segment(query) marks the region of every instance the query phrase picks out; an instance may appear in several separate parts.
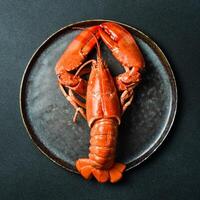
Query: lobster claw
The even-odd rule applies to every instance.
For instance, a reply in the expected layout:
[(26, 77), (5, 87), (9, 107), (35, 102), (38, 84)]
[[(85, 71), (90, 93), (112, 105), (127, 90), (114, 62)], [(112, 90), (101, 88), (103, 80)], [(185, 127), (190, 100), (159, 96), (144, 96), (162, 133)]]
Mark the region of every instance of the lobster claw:
[(99, 29), (100, 35), (102, 39), (104, 42), (112, 52), (112, 53), (119, 62), (126, 68), (126, 67), (131, 68), (133, 67), (138, 68), (143, 68), (144, 66), (144, 59), (137, 45), (135, 40), (129, 32), (124, 28), (118, 24), (111, 22), (105, 22), (100, 25)]
[(73, 70), (77, 68), (81, 65), (88, 54), (93, 48), (94, 47), (96, 43), (96, 39), (94, 38), (94, 34), (98, 40), (99, 36), (100, 37), (98, 30), (98, 26), (93, 26), (83, 30), (68, 46), (58, 61), (56, 65), (56, 70), (58, 75), (59, 73), (59, 71), (64, 69), (65, 70), (69, 71)]
[[(86, 94), (87, 82), (87, 81), (81, 78), (80, 75), (86, 73), (80, 72), (78, 76), (74, 75), (71, 71), (76, 69), (77, 70), (83, 63), (86, 57), (96, 44), (96, 40), (100, 37), (100, 35), (98, 31), (98, 26), (94, 26), (86, 29), (83, 29), (79, 35), (75, 37), (75, 39), (69, 44), (64, 52), (56, 64), (55, 70), (58, 78), (59, 82), (61, 85), (71, 89), (84, 98)], [(88, 62), (84, 63), (87, 64)]]

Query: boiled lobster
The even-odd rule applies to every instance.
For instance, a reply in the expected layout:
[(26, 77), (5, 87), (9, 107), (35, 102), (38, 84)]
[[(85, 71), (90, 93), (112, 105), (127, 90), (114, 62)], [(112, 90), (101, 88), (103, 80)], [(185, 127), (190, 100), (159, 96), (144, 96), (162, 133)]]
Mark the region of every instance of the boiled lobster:
[[(144, 66), (144, 59), (132, 35), (123, 27), (116, 23), (110, 22), (106, 22), (99, 25), (84, 29), (68, 46), (58, 61), (55, 68), (59, 83), (60, 89), (67, 99), (74, 107), (76, 110), (73, 121), (75, 122), (78, 114), (79, 113), (86, 119), (91, 130), (90, 135), (91, 135), (89, 151), (89, 158), (81, 158), (76, 161), (76, 168), (85, 179), (89, 179), (93, 176), (101, 183), (108, 181), (114, 183), (121, 179), (123, 171), (125, 170), (126, 165), (121, 163), (115, 163), (115, 158), (116, 144), (118, 132), (118, 127), (120, 124), (122, 115), (132, 101), (133, 97), (133, 90), (140, 80), (140, 71)], [(112, 77), (106, 64), (101, 55), (100, 48), (98, 41), (101, 38), (111, 51), (114, 57), (121, 63), (125, 70), (125, 72), (115, 77)], [(97, 44), (97, 59), (88, 60), (84, 63), (85, 60), (90, 51), (94, 48)], [(76, 93), (85, 99), (86, 103), (83, 102), (77, 97)], [(82, 76), (89, 73), (89, 78), (87, 82)], [(91, 63), (91, 68), (86, 67)]]

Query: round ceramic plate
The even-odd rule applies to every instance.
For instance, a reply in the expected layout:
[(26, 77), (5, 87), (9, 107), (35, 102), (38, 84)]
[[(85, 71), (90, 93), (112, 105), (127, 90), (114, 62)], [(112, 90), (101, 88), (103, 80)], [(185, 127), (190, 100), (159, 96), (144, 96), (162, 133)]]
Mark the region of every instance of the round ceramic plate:
[[(90, 20), (69, 25), (63, 28), (48, 38), (39, 48), (34, 54), (27, 66), (22, 79), (20, 94), (20, 102), (22, 118), (30, 137), (40, 150), (53, 161), (68, 170), (77, 172), (74, 166), (77, 159), (88, 156), (89, 136), (90, 131), (86, 122), (83, 118), (79, 117), (76, 124), (72, 122), (75, 110), (62, 94), (58, 86), (54, 68), (56, 63), (66, 47), (80, 31), (72, 28), (75, 27), (80, 27), (84, 28), (102, 23), (107, 20)], [(171, 67), (162, 51), (150, 38), (140, 31), (128, 25), (121, 24), (134, 36), (144, 56), (146, 64), (146, 68), (142, 75), (142, 81), (135, 90), (135, 94), (134, 101), (123, 116), (119, 131), (116, 160), (127, 164), (126, 171), (141, 163), (151, 155), (165, 139), (172, 125), (175, 116), (177, 104), (177, 93), (175, 79)], [(109, 49), (101, 41), (101, 50), (106, 61), (113, 75), (124, 72), (121, 66), (112, 55)], [(95, 58), (95, 48), (90, 56)]]

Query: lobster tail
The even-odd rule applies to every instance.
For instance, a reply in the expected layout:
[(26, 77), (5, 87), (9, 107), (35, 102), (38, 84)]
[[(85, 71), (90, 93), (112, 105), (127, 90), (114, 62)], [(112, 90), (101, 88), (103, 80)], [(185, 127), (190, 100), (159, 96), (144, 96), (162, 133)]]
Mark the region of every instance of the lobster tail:
[(117, 182), (122, 177), (122, 173), (125, 169), (125, 165), (120, 163), (114, 163), (115, 158), (116, 144), (117, 137), (118, 123), (116, 119), (108, 118), (104, 119), (100, 119), (95, 121), (91, 129), (91, 135), (89, 151), (90, 149), (89, 158), (90, 159), (79, 159), (76, 163), (76, 167), (81, 174), (84, 178), (88, 179), (92, 177), (92, 175), (100, 182), (105, 182), (110, 180), (110, 182)]
[(115, 157), (116, 142), (118, 129), (118, 124), (116, 120), (114, 119), (101, 119), (95, 121), (91, 129), (91, 133), (90, 146), (89, 151), (90, 149), (89, 157), (93, 162), (93, 166), (100, 169), (107, 169), (111, 167), (113, 165)]

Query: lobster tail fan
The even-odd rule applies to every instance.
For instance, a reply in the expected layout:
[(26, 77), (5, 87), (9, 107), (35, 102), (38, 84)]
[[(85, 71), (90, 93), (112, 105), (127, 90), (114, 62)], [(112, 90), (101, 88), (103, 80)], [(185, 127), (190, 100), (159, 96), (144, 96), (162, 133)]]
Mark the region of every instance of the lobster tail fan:
[(116, 163), (109, 169), (98, 169), (91, 166), (90, 161), (91, 163), (90, 159), (84, 158), (86, 159), (80, 159), (76, 161), (76, 167), (77, 169), (80, 173), (85, 179), (89, 179), (93, 177), (91, 176), (94, 176), (98, 182), (103, 183), (109, 181), (112, 183), (114, 183), (118, 181), (122, 178), (122, 174), (124, 171), (126, 167), (124, 164), (120, 163)]
[(126, 165), (121, 163), (115, 163), (113, 167), (109, 170), (110, 180), (110, 182), (114, 183), (118, 181), (122, 178), (122, 174), (124, 171), (126, 167)]
[(92, 166), (90, 164), (90, 160), (86, 158), (84, 159), (80, 159), (76, 161), (76, 167), (80, 174), (86, 179), (90, 179), (92, 176)]

